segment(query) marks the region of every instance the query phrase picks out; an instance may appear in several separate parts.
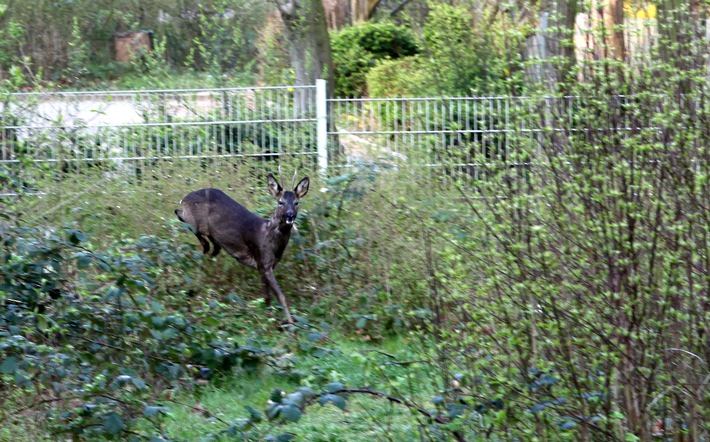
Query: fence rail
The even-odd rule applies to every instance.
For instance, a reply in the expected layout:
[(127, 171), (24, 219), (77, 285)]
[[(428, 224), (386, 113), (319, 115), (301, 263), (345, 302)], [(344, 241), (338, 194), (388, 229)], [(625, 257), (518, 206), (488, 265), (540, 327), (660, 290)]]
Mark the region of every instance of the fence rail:
[[(90, 167), (97, 166), (136, 173), (148, 162), (154, 163), (179, 158), (249, 158), (264, 161), (287, 154), (304, 156), (315, 162), (318, 155), (316, 140), (316, 85), (295, 87), (279, 87), (93, 92), (27, 93), (4, 95), (0, 104), (0, 167), (23, 171), (19, 175), (30, 175), (32, 170), (59, 163), (65, 168)], [(46, 169), (37, 171), (46, 174)]]
[[(346, 167), (356, 162), (386, 162), (468, 173), (479, 166), (482, 159), (520, 161), (514, 158), (513, 148), (533, 149), (542, 134), (557, 131), (562, 136), (588, 129), (584, 121), (578, 121), (578, 109), (585, 100), (581, 97), (510, 97), (326, 98), (324, 81), (319, 79), (315, 85), (210, 89), (89, 92), (27, 93), (0, 95), (0, 168), (11, 169), (16, 177), (52, 173), (47, 166), (60, 164), (63, 170), (85, 167), (102, 167), (110, 171), (124, 171), (140, 174), (147, 164), (154, 170), (162, 162), (177, 160), (230, 159), (234, 161), (278, 161), (285, 157), (296, 158), (302, 165), (326, 172), (328, 168)], [(616, 130), (652, 130), (651, 120), (638, 127), (638, 123), (616, 125)], [(609, 106), (625, 106), (631, 98), (615, 97)], [(664, 105), (659, 98), (658, 109)]]

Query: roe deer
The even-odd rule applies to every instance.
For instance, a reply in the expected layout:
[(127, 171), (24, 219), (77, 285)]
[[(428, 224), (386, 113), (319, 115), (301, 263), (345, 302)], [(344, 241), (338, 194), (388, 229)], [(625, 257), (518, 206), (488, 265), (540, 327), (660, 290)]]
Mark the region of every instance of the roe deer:
[[(180, 201), (182, 209), (174, 210), (178, 218), (191, 226), (202, 246), (205, 254), (209, 253), (211, 241), (213, 248), (210, 256), (215, 256), (223, 249), (242, 264), (258, 269), (264, 286), (263, 293), (266, 304), (270, 305), (272, 291), (275, 292), (285, 312), (289, 323), (293, 323), (286, 299), (275, 279), (273, 271), (280, 260), (287, 245), (298, 210), (299, 200), (307, 194), (309, 186), (309, 178), (305, 177), (290, 191), (283, 188), (270, 172), (267, 178), (269, 192), (277, 199), (278, 204), (271, 218), (267, 219), (257, 216), (218, 189), (209, 188), (196, 191), (189, 194)], [(296, 179), (295, 173), (292, 186)]]

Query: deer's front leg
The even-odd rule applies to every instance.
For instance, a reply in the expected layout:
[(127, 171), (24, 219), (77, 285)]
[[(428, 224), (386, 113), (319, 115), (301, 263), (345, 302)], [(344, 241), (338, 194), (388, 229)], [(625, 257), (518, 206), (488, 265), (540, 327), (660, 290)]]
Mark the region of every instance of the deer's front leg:
[[(271, 296), (268, 293), (269, 290), (273, 291), (278, 297), (279, 301), (282, 306), (287, 317), (287, 321), (292, 324), (294, 323), (293, 319), (290, 313), (285, 296), (278, 285), (271, 269), (264, 269), (260, 270), (261, 274), (265, 287), (265, 296)], [(270, 298), (268, 302), (270, 303)]]
[(262, 280), (263, 284), (262, 295), (266, 306), (269, 307), (271, 306), (271, 292), (270, 285), (268, 281), (265, 277), (263, 273), (262, 274)]

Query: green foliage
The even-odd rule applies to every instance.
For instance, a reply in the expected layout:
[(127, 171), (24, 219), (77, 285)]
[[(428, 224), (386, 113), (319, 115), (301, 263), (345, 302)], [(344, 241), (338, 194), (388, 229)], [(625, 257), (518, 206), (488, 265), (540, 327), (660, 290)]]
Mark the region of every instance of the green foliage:
[(468, 10), (460, 6), (452, 6), (445, 3), (438, 3), (433, 5), (423, 29), (424, 46), (427, 50), (426, 57), (427, 65), (425, 69), (429, 80), (425, 82), (428, 94), (460, 96), (481, 95), (491, 95), (512, 92), (506, 80), (510, 75), (511, 65), (506, 56), (509, 51), (514, 51), (518, 48), (503, 45), (502, 35), (497, 33), (494, 29), (477, 29)]
[(44, 403), (55, 404), (47, 416), (54, 430), (88, 438), (97, 435), (115, 436), (131, 430), (158, 428), (164, 410), (164, 389), (190, 386), (197, 380), (227, 373), (234, 366), (246, 367), (263, 359), (264, 350), (221, 340), (218, 328), (207, 331), (202, 324), (228, 312), (216, 304), (194, 313), (170, 303), (178, 300), (164, 294), (161, 301), (155, 296), (160, 292), (190, 281), (184, 271), (194, 266), (196, 255), (191, 247), (181, 247), (147, 236), (134, 241), (119, 241), (104, 252), (95, 251), (82, 232), (69, 226), (59, 230), (48, 229), (6, 228), (0, 232), (3, 269), (0, 290), (3, 313), (0, 317), (0, 373), (5, 383), (0, 393), (6, 403), (23, 403), (22, 392), (43, 390), (50, 394), (50, 401), (26, 402), (31, 408)]
[(74, 16), (71, 31), (71, 38), (68, 43), (69, 47), (67, 57), (67, 66), (62, 75), (76, 85), (81, 85), (85, 79), (89, 74), (90, 59), (89, 46), (83, 39), (79, 25), (78, 18)]
[[(0, 171), (1, 184), (21, 196), (4, 199), (0, 229), (0, 395), (4, 436), (34, 411), (44, 428), (76, 438), (157, 438), (271, 440), (369, 440), (388, 437), (393, 440), (602, 440), (701, 439), (708, 430), (708, 304), (709, 111), (703, 53), (690, 37), (674, 43), (665, 36), (662, 45), (630, 67), (618, 60), (580, 61), (560, 88), (571, 94), (561, 98), (545, 92), (499, 102), (522, 106), (479, 106), (442, 99), (435, 102), (445, 113), (412, 112), (407, 122), (446, 131), (434, 149), (413, 144), (404, 154), (415, 161), (428, 154), (444, 166), (442, 173), (398, 163), (351, 163), (329, 178), (313, 177), (313, 190), (304, 201), (298, 228), (276, 275), (299, 319), (293, 333), (282, 333), (257, 298), (258, 277), (226, 256), (206, 259), (196, 253), (194, 238), (171, 217), (177, 202), (187, 191), (208, 186), (224, 188), (262, 215), (274, 207), (258, 179), (271, 163), (211, 159), (199, 162), (159, 161), (144, 164), (141, 175), (62, 170), (61, 180), (33, 181), (11, 169)], [(420, 79), (439, 78), (443, 94), (492, 93), (509, 84), (503, 64), (465, 53), (466, 47), (499, 47), (495, 36), (472, 33), (462, 10), (441, 5), (433, 11), (425, 37), (431, 56), (384, 60), (371, 74), (384, 95), (387, 85), (413, 91)], [(243, 130), (244, 142), (220, 145), (219, 149), (249, 153), (254, 147), (300, 145), (303, 139), (268, 125)], [(175, 133), (168, 127), (153, 140), (130, 139), (138, 152), (169, 151)], [(197, 130), (185, 134), (198, 153), (212, 134)], [(445, 59), (459, 63), (461, 78), (426, 62)], [(430, 117), (445, 114), (481, 131), (475, 133)], [(402, 107), (371, 113), (380, 122), (397, 119)], [(31, 199), (23, 191), (39, 184), (52, 191)], [(411, 74), (386, 82), (400, 62)], [(240, 128), (226, 126), (215, 138), (226, 139)], [(681, 54), (663, 59), (667, 47)], [(185, 421), (199, 429), (184, 434)], [(83, 140), (61, 139), (83, 146)]]
[(360, 25), (350, 27), (331, 33), (331, 43), (335, 73), (335, 96), (365, 96), (366, 76), (369, 70), (382, 60), (396, 59), (413, 55), (419, 52), (416, 41), (412, 32), (406, 28), (389, 22), (378, 23), (374, 22), (367, 22)]
[(189, 61), (190, 67), (202, 72), (207, 71), (211, 75), (203, 77), (218, 85), (224, 84), (224, 74), (243, 75), (242, 81), (251, 82), (256, 59), (259, 30), (268, 10), (263, 2), (248, 0), (227, 3), (222, 0), (201, 1), (199, 6), (163, 0), (143, 4), (102, 0), (77, 0), (69, 2), (11, 2), (13, 7), (0, 15), (0, 21), (7, 22), (0, 29), (0, 77), (4, 77), (12, 65), (20, 64), (24, 56), (30, 73), (44, 81), (66, 87), (92, 87), (96, 82), (109, 81), (131, 74), (135, 68), (112, 62), (113, 38), (118, 33), (135, 30), (150, 30), (164, 46), (161, 61), (164, 69), (174, 72)]
[(21, 23), (17, 20), (7, 16), (8, 12), (4, 11), (0, 18), (4, 21), (6, 21), (5, 25), (0, 27), (0, 61), (6, 70), (9, 70), (11, 66), (18, 64), (19, 60), (17, 55), (20, 49), (19, 43), (25, 36), (25, 30)]
[[(184, 63), (186, 67), (194, 69), (207, 71), (214, 79), (213, 87), (224, 87), (233, 85), (235, 70), (239, 72), (250, 73), (254, 71), (256, 49), (255, 44), (259, 22), (265, 18), (265, 6), (262, 2), (244, 1), (236, 6), (233, 1), (217, 0), (208, 8), (199, 4), (199, 34), (193, 38), (194, 47), (190, 48), (190, 55), (186, 58)], [(253, 83), (253, 78), (247, 77), (249, 81), (242, 81), (248, 84)]]
[[(432, 5), (421, 30), (422, 41), (420, 45), (423, 54), (401, 58), (391, 57), (381, 61), (365, 73), (367, 91), (372, 97), (420, 96), (456, 96), (489, 95), (517, 93), (523, 85), (517, 75), (519, 53), (522, 49), (522, 34), (515, 32), (516, 26), (506, 33), (496, 26), (485, 26), (480, 17), (472, 16), (469, 10), (462, 6), (437, 3)], [(346, 62), (358, 60), (356, 53), (352, 53)]]
[[(696, 78), (693, 93), (681, 94), (690, 73), (678, 73), (677, 93), (668, 95), (654, 72), (634, 71), (607, 61), (587, 66), (586, 81), (571, 85), (572, 97), (534, 97), (530, 111), (511, 114), (512, 124), (534, 130), (534, 138), (522, 132), (509, 142), (517, 147), (506, 157), (474, 156), (472, 162), (483, 179), (468, 181), (476, 186), (470, 191), (461, 187), (461, 196), (468, 209), (443, 210), (428, 221), (433, 232), (426, 257), (430, 299), (419, 342), (428, 343), (433, 359), (449, 367), (441, 372), (450, 388), (437, 400), (469, 435), (497, 434), (515, 438), (647, 440), (653, 432), (676, 435), (687, 431), (698, 435), (705, 430), (708, 408), (698, 412), (699, 398), (690, 402), (668, 393), (668, 388), (691, 391), (710, 356), (710, 347), (696, 338), (707, 333), (707, 311), (696, 308), (707, 297), (706, 268), (708, 249), (707, 235), (708, 173), (706, 165), (708, 139), (705, 79)], [(628, 87), (637, 92), (631, 97), (615, 93)]]
[(421, 56), (417, 56), (405, 57), (393, 60), (383, 60), (367, 72), (366, 77), (367, 90), (370, 97), (403, 97), (426, 96), (428, 76), (425, 70), (426, 64)]

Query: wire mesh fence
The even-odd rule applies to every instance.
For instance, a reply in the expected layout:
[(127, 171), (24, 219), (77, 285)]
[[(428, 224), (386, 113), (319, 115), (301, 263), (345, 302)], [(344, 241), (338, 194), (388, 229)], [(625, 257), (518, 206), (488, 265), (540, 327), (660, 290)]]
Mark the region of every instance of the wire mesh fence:
[(108, 176), (113, 175), (140, 177), (148, 173), (159, 176), (163, 174), (162, 167), (181, 160), (209, 160), (228, 159), (233, 162), (254, 163), (274, 161), (283, 156), (299, 156), (305, 164), (315, 163), (317, 154), (316, 139), (315, 86), (292, 87), (233, 88), (200, 90), (172, 90), (97, 92), (29, 93), (6, 95), (0, 107), (2, 126), (0, 134), (0, 164), (14, 180), (27, 181), (50, 177), (60, 181), (69, 174), (98, 169)]
[(509, 135), (515, 131), (511, 110), (512, 99), (508, 97), (460, 97), (456, 98), (400, 98), (374, 99), (366, 98), (329, 100), (329, 115), (336, 129), (331, 132), (331, 136), (336, 136), (339, 142), (334, 150), (344, 159), (345, 163), (361, 161), (405, 162), (410, 165), (419, 166), (440, 170), (444, 168), (461, 171), (474, 166), (480, 154), (490, 158), (503, 159), (510, 148)]
[(632, 97), (510, 97), (326, 98), (322, 79), (314, 86), (102, 92), (6, 94), (1, 105), (0, 167), (6, 170), (5, 188), (10, 179), (24, 181), (49, 177), (59, 182), (80, 171), (97, 170), (105, 177), (121, 176), (137, 182), (149, 175), (158, 179), (168, 176), (177, 161), (226, 161), (237, 167), (246, 163), (251, 167), (273, 168), (285, 159), (296, 162), (298, 167), (328, 173), (363, 162), (398, 167), (416, 167), (447, 180), (483, 179), (492, 164), (523, 168), (544, 160), (540, 146), (565, 145), (566, 140), (592, 130), (604, 130), (603, 123), (595, 124), (588, 118), (595, 108), (619, 115), (608, 130), (630, 133), (647, 133), (650, 141), (658, 136), (652, 123), (653, 115), (671, 103), (669, 97), (636, 98)]

